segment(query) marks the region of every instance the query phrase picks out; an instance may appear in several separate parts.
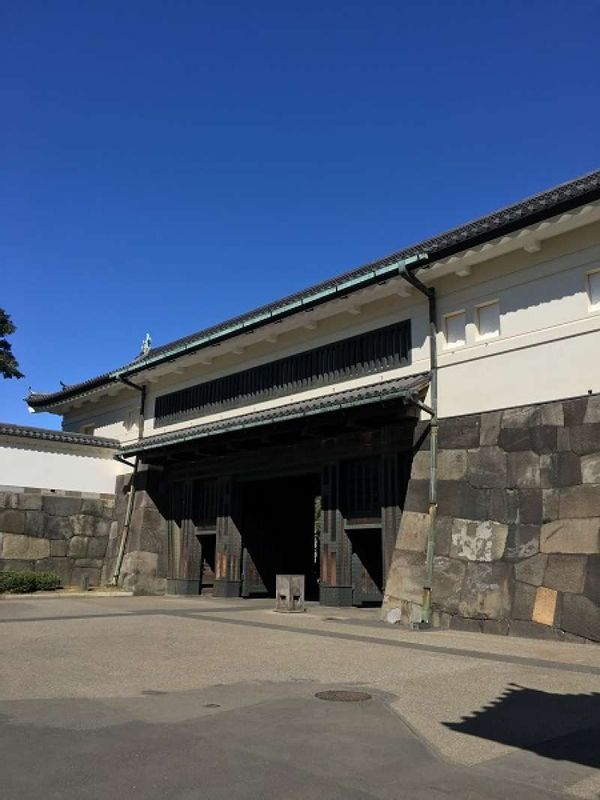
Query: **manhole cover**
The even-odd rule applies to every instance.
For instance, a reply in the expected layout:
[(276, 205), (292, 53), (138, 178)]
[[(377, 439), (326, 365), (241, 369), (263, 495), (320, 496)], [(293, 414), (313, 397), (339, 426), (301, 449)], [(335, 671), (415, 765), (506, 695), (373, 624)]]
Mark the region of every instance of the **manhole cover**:
[(341, 702), (357, 702), (369, 700), (372, 696), (366, 692), (342, 690), (328, 690), (316, 693), (315, 697), (322, 700)]

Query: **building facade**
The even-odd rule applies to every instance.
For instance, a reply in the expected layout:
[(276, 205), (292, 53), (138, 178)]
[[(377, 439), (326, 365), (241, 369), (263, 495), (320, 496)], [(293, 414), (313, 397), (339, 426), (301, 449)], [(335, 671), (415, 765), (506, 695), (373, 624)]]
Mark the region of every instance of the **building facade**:
[(116, 485), (124, 512), (108, 545), (103, 577), (142, 591), (250, 597), (273, 594), (276, 573), (304, 573), (309, 597), (334, 605), (382, 604), (386, 619), (600, 640), (600, 176), (598, 172), (560, 186), (281, 301), (146, 353), (122, 368), (55, 393), (30, 395), (30, 407), (63, 415), (63, 429), (119, 440), (119, 458), (132, 467)]

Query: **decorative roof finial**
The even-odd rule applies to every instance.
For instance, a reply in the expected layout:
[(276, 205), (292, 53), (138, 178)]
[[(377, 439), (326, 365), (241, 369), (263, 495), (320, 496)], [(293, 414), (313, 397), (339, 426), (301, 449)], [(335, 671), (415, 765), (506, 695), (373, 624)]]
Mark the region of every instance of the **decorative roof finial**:
[(150, 333), (146, 333), (146, 334), (142, 342), (141, 351), (141, 355), (147, 355), (151, 348), (152, 341)]

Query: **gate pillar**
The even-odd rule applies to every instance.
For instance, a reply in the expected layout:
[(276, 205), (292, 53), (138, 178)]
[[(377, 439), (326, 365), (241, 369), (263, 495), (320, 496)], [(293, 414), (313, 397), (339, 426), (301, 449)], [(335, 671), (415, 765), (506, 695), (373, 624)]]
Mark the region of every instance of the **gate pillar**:
[(216, 530), (216, 547), (214, 597), (239, 597), (241, 589), (241, 561), (242, 553), (240, 523), (240, 495), (238, 485), (229, 477), (219, 478), (218, 487), (218, 512)]
[(340, 506), (340, 473), (339, 462), (324, 465), (322, 473), (320, 561), (321, 565), (320, 596), (320, 604), (330, 606), (352, 606), (353, 598), (351, 555), (350, 543), (344, 529), (342, 514)]

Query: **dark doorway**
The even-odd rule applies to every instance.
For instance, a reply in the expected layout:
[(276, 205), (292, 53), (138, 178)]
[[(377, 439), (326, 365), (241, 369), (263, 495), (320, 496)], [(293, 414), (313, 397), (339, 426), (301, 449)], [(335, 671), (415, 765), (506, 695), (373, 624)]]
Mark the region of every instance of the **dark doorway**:
[(306, 599), (318, 600), (319, 550), (316, 516), (320, 491), (320, 477), (316, 475), (301, 475), (250, 482), (242, 484), (242, 507), (241, 524), (243, 555), (242, 562), (242, 596), (275, 596), (276, 574), (304, 574), (306, 583)]
[(383, 597), (383, 560), (382, 531), (381, 526), (347, 529), (346, 530), (352, 549), (352, 570), (353, 606), (368, 606), (381, 605)]
[(215, 578), (216, 533), (203, 533), (197, 535), (200, 546), (200, 594), (212, 594)]

